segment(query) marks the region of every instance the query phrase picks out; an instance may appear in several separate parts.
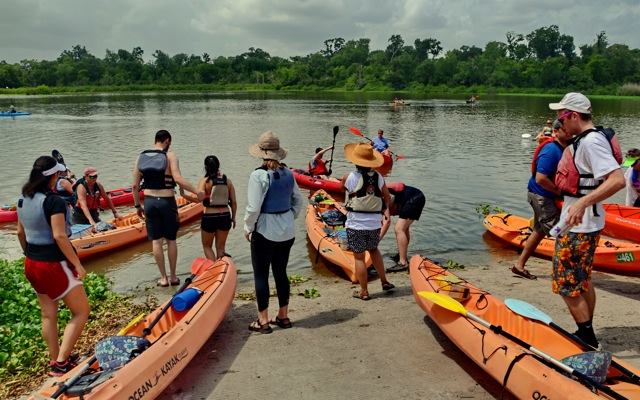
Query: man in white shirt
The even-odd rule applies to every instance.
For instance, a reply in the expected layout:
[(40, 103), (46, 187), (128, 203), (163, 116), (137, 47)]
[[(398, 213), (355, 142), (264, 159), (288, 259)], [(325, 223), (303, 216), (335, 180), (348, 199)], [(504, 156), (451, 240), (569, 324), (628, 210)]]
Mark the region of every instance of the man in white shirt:
[(580, 93), (567, 93), (560, 102), (549, 104), (549, 108), (557, 111), (557, 117), (566, 132), (572, 135), (575, 144), (570, 144), (565, 150), (556, 175), (556, 183), (565, 194), (569, 191), (559, 183), (559, 179), (567, 178), (569, 170), (564, 166), (570, 165), (582, 176), (575, 181), (574, 188), (577, 192), (576, 196), (565, 195), (560, 221), (566, 223), (570, 228), (567, 233), (558, 237), (553, 258), (553, 267), (552, 286), (554, 293), (560, 294), (567, 305), (578, 327), (577, 335), (586, 342), (595, 347), (599, 346), (592, 324), (596, 300), (595, 290), (591, 282), (591, 268), (600, 233), (605, 223), (605, 213), (601, 202), (626, 186), (619, 163), (614, 156), (614, 143), (600, 130), (595, 128), (591, 118), (591, 104), (587, 97)]

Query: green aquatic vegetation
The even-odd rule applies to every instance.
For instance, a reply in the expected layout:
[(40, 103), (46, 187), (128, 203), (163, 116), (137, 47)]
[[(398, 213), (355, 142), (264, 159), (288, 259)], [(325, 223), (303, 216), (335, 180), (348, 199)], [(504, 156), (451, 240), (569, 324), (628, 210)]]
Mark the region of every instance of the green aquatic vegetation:
[(491, 204), (487, 203), (479, 203), (475, 208), (476, 213), (477, 213), (480, 219), (484, 218), (489, 214), (505, 213), (506, 211), (503, 209), (497, 206), (492, 206)]
[(307, 299), (311, 299), (316, 298), (321, 296), (319, 291), (315, 288), (310, 288), (312, 289), (304, 289), (304, 291), (299, 292), (298, 295), (303, 297)]
[(310, 278), (297, 274), (293, 274), (289, 276), (289, 280), (290, 284), (295, 285), (306, 282), (310, 280)]
[(445, 264), (445, 268), (450, 269), (459, 269), (459, 270), (467, 268), (464, 266), (466, 265), (461, 264), (450, 259), (448, 260), (447, 260)]
[[(0, 302), (2, 309), (0, 316), (0, 399), (25, 393), (41, 384), (49, 362), (47, 347), (41, 335), (41, 321), (40, 310), (36, 294), (24, 275), (24, 260), (9, 261), (0, 259)], [(143, 304), (133, 304), (132, 298), (114, 293), (109, 288), (110, 282), (106, 277), (89, 272), (83, 282), (91, 307), (91, 316), (75, 349), (80, 353), (91, 353), (96, 340), (115, 332), (124, 325), (135, 315), (151, 310), (157, 306), (156, 301), (152, 300)], [(71, 316), (70, 312), (61, 302), (58, 316), (59, 335), (62, 336), (63, 330)]]

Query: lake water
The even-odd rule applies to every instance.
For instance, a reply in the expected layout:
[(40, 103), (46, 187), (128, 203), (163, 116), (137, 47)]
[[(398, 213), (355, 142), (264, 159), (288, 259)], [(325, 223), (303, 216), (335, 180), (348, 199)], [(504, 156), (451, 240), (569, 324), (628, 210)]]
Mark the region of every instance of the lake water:
[[(203, 157), (213, 153), (220, 158), (223, 170), (235, 183), (239, 205), (238, 226), (230, 235), (226, 250), (233, 255), (243, 279), (251, 279), (249, 245), (244, 239), (242, 229), (248, 175), (261, 163), (246, 151), (266, 129), (276, 132), (289, 152), (286, 164), (304, 169), (315, 147), (331, 145), (333, 125), (340, 126), (333, 163), (334, 175), (341, 176), (352, 169), (342, 151), (344, 144), (360, 140), (347, 129), (353, 125), (372, 138), (381, 127), (396, 153), (406, 157), (396, 162), (388, 177), (419, 188), (426, 194), (427, 204), (422, 219), (413, 225), (410, 252), (471, 265), (482, 265), (497, 258), (516, 259), (516, 252), (504, 248), (487, 236), (475, 208), (483, 202), (523, 215), (532, 214), (526, 199), (526, 187), (534, 141), (520, 138), (523, 133), (535, 135), (548, 117), (553, 117), (546, 104), (557, 100), (561, 97), (484, 97), (472, 108), (461, 98), (411, 98), (409, 107), (395, 108), (388, 105), (391, 95), (327, 94), (226, 94), (143, 94), (130, 95), (48, 96), (0, 97), (0, 110), (12, 103), (20, 110), (33, 112), (29, 117), (0, 118), (0, 134), (3, 140), (0, 150), (0, 203), (14, 203), (35, 158), (56, 148), (62, 153), (70, 168), (78, 175), (87, 164), (98, 167), (101, 182), (108, 188), (130, 186), (133, 164), (139, 151), (152, 147), (155, 131), (167, 128), (173, 135), (172, 149), (177, 152), (183, 174), (193, 183), (203, 174)], [(141, 283), (152, 283), (158, 275), (149, 243), (145, 242), (84, 263), (89, 270), (103, 272), (112, 278), (117, 290), (129, 290)], [(593, 101), (596, 122), (617, 129), (624, 152), (630, 147), (640, 147), (640, 102), (628, 100)], [(315, 252), (307, 243), (303, 213), (297, 221), (297, 237), (292, 252), (289, 271), (306, 275), (329, 273), (323, 263), (315, 265)], [(179, 273), (186, 274), (193, 258), (201, 255), (199, 221), (182, 228), (179, 235)], [(0, 225), (0, 257), (16, 258), (20, 255), (14, 224)], [(395, 252), (395, 239), (392, 230), (380, 245), (384, 255)], [(610, 201), (623, 202), (623, 195), (619, 193)]]

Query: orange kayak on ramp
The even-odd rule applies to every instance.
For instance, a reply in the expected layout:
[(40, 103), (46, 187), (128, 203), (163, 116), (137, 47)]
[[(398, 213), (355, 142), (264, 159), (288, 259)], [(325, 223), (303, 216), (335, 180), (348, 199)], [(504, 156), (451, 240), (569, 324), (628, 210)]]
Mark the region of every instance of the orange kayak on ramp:
[[(640, 244), (625, 241), (600, 239), (599, 243), (594, 256), (593, 265), (596, 270), (621, 274), (632, 275), (640, 275)], [(487, 230), (500, 239), (522, 249), (531, 232), (528, 219), (519, 216), (508, 214), (488, 214), (482, 222)], [(551, 237), (545, 237), (535, 250), (536, 254), (551, 258), (555, 248), (555, 239)]]
[[(344, 225), (330, 225), (322, 219), (322, 213), (332, 210), (342, 213), (346, 215), (346, 210), (327, 193), (323, 190), (319, 190), (312, 194), (307, 211), (306, 220), (306, 225), (307, 235), (310, 241), (313, 246), (325, 260), (340, 267), (353, 284), (358, 282), (355, 272), (355, 259), (352, 251), (348, 250), (346, 246), (346, 233)], [(371, 257), (368, 251), (365, 254), (365, 265), (372, 265)], [(314, 199), (319, 195), (326, 199), (318, 203)]]
[[(467, 282), (426, 258), (416, 255), (410, 260), (410, 277), (412, 289), (416, 302), (458, 348), (464, 352), (469, 358), (516, 397), (520, 399), (588, 399), (611, 398), (601, 392), (595, 393), (584, 385), (543, 362), (528, 350), (505, 337), (492, 331), (458, 313), (435, 304), (419, 295), (421, 291), (434, 292), (449, 296), (460, 301), (466, 310), (474, 314), (559, 360), (575, 354), (583, 353), (583, 349), (547, 325), (527, 319), (513, 312), (499, 299)], [(610, 367), (605, 385), (619, 394), (630, 399), (640, 399), (640, 386), (625, 382), (619, 371)], [(637, 375), (640, 371), (619, 360), (615, 360)]]
[[(189, 288), (196, 288), (203, 293), (191, 307), (180, 312), (169, 306), (168, 310), (145, 337), (152, 345), (119, 369), (106, 372), (102, 371), (97, 360), (83, 377), (85, 384), (91, 377), (97, 379), (93, 387), (71, 387), (72, 392), (85, 391), (81, 398), (89, 400), (152, 399), (157, 398), (198, 353), (202, 347), (223, 320), (232, 303), (235, 293), (237, 278), (236, 268), (231, 258), (225, 257), (214, 262), (203, 258), (195, 258), (192, 270), (200, 269)], [(57, 378), (55, 383), (50, 382), (33, 394), (32, 399), (48, 398), (56, 391), (59, 382), (66, 382), (83, 368), (88, 359), (64, 376)], [(143, 337), (143, 331), (161, 312), (163, 304), (121, 335)], [(59, 399), (78, 399), (78, 394), (74, 397), (64, 393)]]
[[(138, 217), (137, 213), (133, 212), (124, 216), (119, 219), (110, 221), (116, 228), (108, 231), (87, 234), (71, 241), (80, 259), (85, 259), (101, 253), (124, 247), (147, 238), (147, 234), (146, 223)], [(178, 213), (181, 225), (199, 217), (205, 209), (201, 203), (190, 203), (180, 196), (176, 200), (178, 207)]]
[(605, 227), (602, 234), (616, 238), (640, 243), (640, 207), (627, 206), (618, 204), (604, 204), (603, 206), (605, 210)]

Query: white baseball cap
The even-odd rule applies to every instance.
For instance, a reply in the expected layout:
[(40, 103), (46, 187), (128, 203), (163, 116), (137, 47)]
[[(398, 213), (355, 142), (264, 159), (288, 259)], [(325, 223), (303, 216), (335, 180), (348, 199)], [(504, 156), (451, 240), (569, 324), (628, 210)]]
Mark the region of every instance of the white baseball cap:
[(565, 95), (559, 103), (550, 103), (548, 107), (552, 110), (561, 110), (565, 109), (576, 112), (584, 114), (591, 114), (592, 110), (590, 101), (587, 97), (580, 93), (574, 92), (570, 92)]

